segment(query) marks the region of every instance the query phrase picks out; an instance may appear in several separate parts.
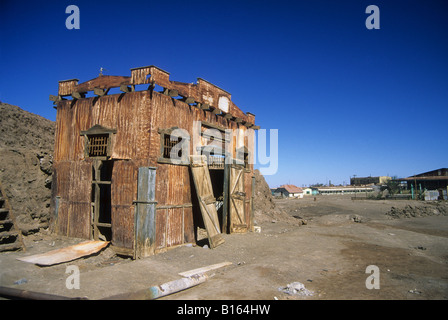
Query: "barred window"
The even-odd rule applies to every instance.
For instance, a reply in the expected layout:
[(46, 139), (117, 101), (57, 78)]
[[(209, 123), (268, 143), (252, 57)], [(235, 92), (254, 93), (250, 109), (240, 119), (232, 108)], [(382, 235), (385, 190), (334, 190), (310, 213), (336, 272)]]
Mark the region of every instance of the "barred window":
[(101, 158), (101, 160), (106, 160), (110, 157), (112, 153), (113, 143), (113, 136), (116, 134), (117, 130), (104, 127), (98, 124), (97, 124), (87, 130), (80, 132), (84, 139), (84, 154), (86, 158), (89, 157)]
[(182, 138), (180, 137), (179, 136), (177, 140), (171, 140), (171, 136), (167, 134), (164, 134), (163, 141), (164, 139), (163, 150), (163, 158), (167, 159), (171, 159), (171, 154), (177, 155), (178, 158), (182, 158), (182, 147), (181, 149), (182, 143)]
[(108, 155), (109, 135), (110, 134), (100, 134), (96, 135), (88, 135), (88, 156), (91, 157), (105, 157)]
[(167, 163), (179, 165), (189, 165), (189, 135), (187, 131), (183, 129), (179, 129), (178, 127), (173, 127), (168, 129), (159, 129), (158, 131), (160, 135), (160, 155), (157, 160), (160, 163)]
[(219, 154), (218, 155), (212, 154), (206, 154), (207, 158), (207, 164), (209, 169), (217, 169), (219, 170), (224, 169), (225, 165), (225, 155)]

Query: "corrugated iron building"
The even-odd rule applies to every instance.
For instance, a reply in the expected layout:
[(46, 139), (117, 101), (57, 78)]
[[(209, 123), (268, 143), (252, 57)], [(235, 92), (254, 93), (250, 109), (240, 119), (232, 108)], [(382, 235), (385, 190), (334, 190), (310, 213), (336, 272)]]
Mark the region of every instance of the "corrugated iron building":
[[(251, 203), (253, 186), (253, 166), (250, 162), (255, 123), (255, 115), (240, 110), (232, 101), (228, 92), (200, 78), (196, 84), (171, 81), (167, 72), (154, 66), (131, 69), (131, 76), (101, 76), (79, 84), (77, 79), (60, 81), (58, 95), (50, 96), (57, 110), (52, 190), (53, 222), (55, 232), (66, 236), (110, 241), (116, 252), (137, 258), (154, 254), (176, 246), (195, 242), (197, 227), (207, 227), (211, 248), (221, 243), (220, 234), (226, 232), (246, 232), (252, 228), (253, 222)], [(203, 150), (213, 144), (214, 148), (205, 157)], [(120, 88), (119, 93), (111, 94), (114, 88)], [(213, 136), (214, 131), (222, 134)]]
[(448, 168), (438, 168), (440, 169), (433, 170), (404, 178), (398, 179), (398, 180), (407, 182), (407, 187), (410, 191), (411, 188), (423, 190), (425, 189), (430, 190), (439, 190), (443, 200), (442, 192), (448, 190)]

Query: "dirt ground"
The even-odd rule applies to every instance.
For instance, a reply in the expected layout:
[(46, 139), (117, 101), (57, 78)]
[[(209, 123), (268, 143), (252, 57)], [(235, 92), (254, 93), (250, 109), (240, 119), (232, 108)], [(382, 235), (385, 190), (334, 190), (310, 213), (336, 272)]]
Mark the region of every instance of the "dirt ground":
[[(227, 261), (233, 264), (211, 272), (207, 281), (195, 287), (161, 298), (161, 300), (318, 300), (380, 299), (385, 300), (409, 299), (424, 300), (448, 300), (448, 203), (431, 204), (417, 201), (391, 200), (351, 200), (350, 196), (318, 196), (292, 200), (275, 200), (276, 207), (289, 215), (286, 219), (258, 219), (259, 232), (225, 235), (225, 243), (213, 250), (199, 246), (182, 246), (145, 259), (133, 260), (116, 256), (112, 249), (107, 248), (96, 255), (49, 267), (41, 267), (15, 259), (78, 243), (85, 240), (54, 236), (41, 232), (25, 237), (26, 251), (0, 253), (0, 285), (8, 287), (72, 297), (86, 297), (90, 299), (99, 299), (121, 293), (132, 292), (179, 278), (179, 272)], [(67, 289), (66, 282), (71, 274), (66, 272), (68, 266), (76, 265), (80, 271), (80, 289)], [(379, 271), (379, 289), (366, 289), (366, 279), (371, 275), (365, 271), (368, 265), (377, 266)], [(386, 215), (387, 212), (405, 212), (406, 206), (426, 212), (425, 216)], [(287, 293), (284, 289), (293, 282), (299, 282), (304, 285), (304, 289)]]

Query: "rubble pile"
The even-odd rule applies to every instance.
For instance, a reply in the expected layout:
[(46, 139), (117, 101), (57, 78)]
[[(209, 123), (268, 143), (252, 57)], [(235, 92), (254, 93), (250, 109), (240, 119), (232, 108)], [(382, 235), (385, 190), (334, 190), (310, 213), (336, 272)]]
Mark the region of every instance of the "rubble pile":
[(420, 206), (416, 205), (416, 206), (407, 205), (403, 208), (392, 207), (391, 210), (385, 213), (387, 215), (394, 219), (405, 218), (421, 217), (437, 215), (441, 215), (448, 216), (448, 204), (440, 202), (442, 203), (431, 204)]

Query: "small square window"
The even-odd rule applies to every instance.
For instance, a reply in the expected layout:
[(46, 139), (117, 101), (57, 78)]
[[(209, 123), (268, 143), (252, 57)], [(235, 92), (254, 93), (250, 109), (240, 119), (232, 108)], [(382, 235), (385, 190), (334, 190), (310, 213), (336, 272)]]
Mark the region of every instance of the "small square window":
[(81, 132), (81, 136), (83, 136), (85, 141), (84, 150), (84, 154), (86, 158), (89, 157), (102, 158), (100, 159), (105, 160), (112, 155), (113, 136), (116, 134), (116, 129), (110, 129), (97, 124), (89, 129)]
[(107, 157), (108, 153), (109, 138), (109, 134), (99, 134), (95, 135), (88, 135), (88, 156), (91, 157)]
[(167, 163), (181, 165), (188, 165), (189, 163), (188, 155), (189, 151), (189, 138), (188, 133), (184, 132), (185, 130), (180, 129), (175, 127), (168, 129), (159, 129), (160, 139), (160, 156), (157, 161), (160, 163)]
[(163, 152), (162, 154), (163, 158), (167, 159), (171, 159), (172, 154), (173, 155), (179, 157), (177, 158), (182, 158), (182, 147), (181, 149), (182, 143), (182, 137), (177, 137), (178, 139), (177, 140), (173, 139), (172, 141), (171, 136), (172, 135), (164, 134), (163, 141), (164, 139), (163, 148)]

